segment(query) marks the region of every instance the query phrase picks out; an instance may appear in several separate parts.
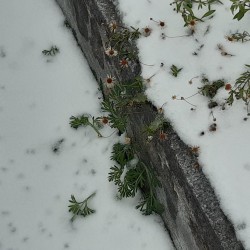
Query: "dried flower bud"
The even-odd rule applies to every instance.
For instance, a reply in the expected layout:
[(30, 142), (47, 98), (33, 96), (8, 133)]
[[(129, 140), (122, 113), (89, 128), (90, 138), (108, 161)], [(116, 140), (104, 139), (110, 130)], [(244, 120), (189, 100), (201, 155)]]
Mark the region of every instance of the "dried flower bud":
[(225, 85), (225, 90), (229, 91), (229, 89), (230, 91), (232, 87), (231, 84), (229, 84), (229, 83)]

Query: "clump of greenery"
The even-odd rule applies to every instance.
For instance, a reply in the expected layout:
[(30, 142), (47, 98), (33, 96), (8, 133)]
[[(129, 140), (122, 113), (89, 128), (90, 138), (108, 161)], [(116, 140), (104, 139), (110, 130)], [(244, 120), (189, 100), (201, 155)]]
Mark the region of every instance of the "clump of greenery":
[(119, 57), (124, 58), (126, 58), (130, 60), (133, 60), (137, 58), (137, 53), (133, 49), (131, 46), (131, 44), (141, 36), (141, 33), (137, 27), (137, 29), (131, 26), (130, 28), (123, 27), (119, 26), (119, 30), (115, 32), (112, 32), (110, 37), (109, 42), (110, 43), (112, 48), (116, 49), (118, 52)]
[[(222, 4), (222, 2), (218, 0), (176, 0), (169, 5), (175, 5), (174, 11), (181, 14), (183, 19), (185, 23), (184, 26), (188, 26), (191, 25), (192, 27), (192, 23), (196, 21), (202, 21), (203, 23), (204, 18), (209, 17), (211, 17), (213, 13), (214, 15), (215, 10), (212, 10), (212, 4), (214, 4), (218, 3)], [(195, 6), (197, 6), (197, 9), (207, 8), (207, 12), (200, 17), (196, 16), (198, 15), (194, 13), (193, 8)]]
[[(245, 65), (248, 69), (248, 70), (241, 74), (241, 76), (236, 80), (234, 88), (229, 92), (229, 96), (227, 100), (228, 105), (232, 105), (234, 101), (234, 98), (243, 100), (247, 106), (247, 110), (250, 102), (250, 65)], [(248, 109), (247, 112), (248, 113), (249, 113)]]
[(109, 113), (108, 118), (110, 122), (110, 126), (113, 128), (117, 128), (121, 133), (125, 132), (126, 126), (127, 117), (125, 113), (125, 108), (136, 103), (143, 103), (147, 100), (146, 96), (142, 93), (144, 89), (143, 80), (141, 77), (136, 77), (133, 81), (117, 84), (112, 88), (110, 93), (106, 99), (102, 103), (102, 111)]
[(51, 48), (47, 50), (43, 50), (42, 53), (46, 56), (54, 56), (60, 52), (59, 48), (56, 46), (51, 46)]
[(163, 129), (164, 124), (166, 121), (163, 115), (164, 114), (158, 114), (154, 120), (147, 126), (146, 125), (145, 132), (146, 132), (148, 136), (153, 136), (158, 130)]
[(77, 117), (73, 116), (70, 117), (70, 124), (72, 128), (77, 129), (82, 126), (84, 127), (89, 126), (97, 133), (98, 137), (103, 137), (101, 133), (99, 131), (100, 128), (102, 128), (102, 125), (100, 121), (100, 117), (95, 118), (90, 115), (82, 115)]
[(237, 19), (238, 21), (242, 19), (246, 13), (250, 10), (250, 0), (230, 0), (232, 3), (231, 8), (230, 8), (233, 14), (237, 11), (238, 12), (234, 15), (234, 19)]
[(111, 161), (112, 160), (116, 161), (119, 165), (123, 167), (129, 162), (133, 159), (134, 159), (134, 152), (130, 144), (125, 144), (117, 143), (113, 145), (113, 149), (111, 157)]
[(91, 214), (95, 213), (95, 210), (88, 207), (88, 202), (91, 198), (95, 196), (96, 193), (95, 192), (93, 193), (81, 202), (79, 202), (75, 199), (74, 195), (71, 195), (71, 200), (68, 201), (72, 204), (68, 206), (69, 208), (69, 212), (72, 212), (74, 214), (72, 218), (71, 217), (71, 222), (73, 222), (78, 215), (85, 217)]
[(118, 143), (113, 146), (113, 150), (112, 154), (111, 159), (116, 161), (118, 165), (111, 167), (111, 171), (109, 174), (108, 180), (114, 182), (118, 187), (118, 191), (120, 198), (129, 197), (134, 197), (140, 188), (142, 191), (142, 199), (136, 207), (138, 209), (145, 215), (149, 215), (153, 212), (159, 213), (159, 214), (163, 212), (163, 206), (158, 201), (156, 197), (155, 189), (161, 185), (153, 172), (150, 168), (140, 161), (133, 162), (135, 155), (134, 149), (133, 149), (131, 144), (124, 144)]
[(205, 85), (200, 88), (197, 89), (199, 89), (199, 93), (204, 96), (209, 97), (211, 99), (215, 96), (217, 92), (221, 87), (225, 86), (225, 80), (221, 79), (211, 82), (204, 76), (203, 75), (202, 82)]
[(250, 41), (250, 34), (246, 31), (242, 32), (243, 33), (238, 32), (234, 33), (227, 37), (228, 40), (231, 41), (237, 41), (237, 42), (241, 41), (243, 43), (249, 41)]
[(172, 65), (170, 69), (171, 70), (171, 74), (175, 77), (177, 77), (179, 73), (180, 73), (183, 68), (178, 68), (177, 66), (173, 65)]

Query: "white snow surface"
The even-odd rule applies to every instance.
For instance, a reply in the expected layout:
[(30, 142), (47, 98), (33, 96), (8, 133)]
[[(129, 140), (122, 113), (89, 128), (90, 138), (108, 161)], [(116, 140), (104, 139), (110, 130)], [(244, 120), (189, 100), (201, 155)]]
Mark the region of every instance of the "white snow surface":
[[(230, 10), (230, 1), (223, 1), (223, 5), (216, 5), (211, 9), (216, 9), (214, 17), (203, 22), (196, 22), (194, 36), (162, 39), (161, 33), (171, 37), (187, 34), (189, 27), (184, 27), (184, 22), (181, 16), (174, 11), (170, 0), (119, 0), (119, 8), (124, 18), (126, 25), (142, 29), (148, 27), (152, 29), (152, 35), (138, 39), (139, 56), (142, 63), (142, 77), (147, 79), (156, 73), (148, 85), (146, 92), (150, 100), (159, 108), (164, 104), (163, 108), (165, 116), (171, 121), (175, 129), (183, 141), (190, 146), (200, 146), (200, 152), (199, 161), (203, 171), (210, 181), (216, 192), (218, 198), (225, 213), (234, 224), (237, 235), (245, 245), (246, 249), (250, 249), (250, 152), (249, 148), (250, 130), (249, 120), (243, 120), (247, 115), (246, 107), (241, 100), (235, 101), (232, 106), (226, 106), (226, 110), (222, 110), (221, 106), (214, 108), (213, 113), (216, 118), (217, 131), (213, 132), (208, 131), (209, 126), (214, 123), (211, 111), (208, 107), (208, 98), (198, 94), (186, 100), (196, 106), (194, 111), (190, 111), (193, 106), (184, 101), (171, 99), (175, 94), (178, 98), (190, 96), (198, 92), (198, 87), (204, 86), (201, 82), (201, 75), (205, 74), (210, 81), (224, 79), (233, 86), (235, 81), (246, 69), (245, 64), (250, 64), (250, 42), (243, 43), (239, 42), (230, 42), (224, 37), (231, 33), (249, 31), (250, 14), (248, 12), (241, 21), (233, 20), (233, 16)], [(222, 87), (214, 98), (220, 105), (224, 102), (229, 92)], [(183, 69), (177, 78), (170, 75), (170, 68), (173, 64)], [(222, 56), (217, 47), (218, 43), (222, 45), (226, 51), (234, 56)], [(151, 21), (150, 17), (157, 21), (164, 21), (167, 27), (161, 28), (158, 23)], [(203, 48), (199, 51), (197, 57), (191, 54), (204, 44)], [(205, 136), (200, 136), (201, 131), (205, 132)], [(192, 80), (193, 84), (189, 84), (189, 80), (197, 76)], [(209, 31), (205, 36), (204, 34), (209, 26)], [(163, 67), (159, 67), (161, 63), (165, 63)], [(150, 67), (143, 64), (155, 65)]]
[[(70, 31), (63, 26), (64, 18), (59, 8), (53, 0), (0, 0), (0, 155), (1, 159), (0, 168), (0, 250), (42, 250), (46, 249), (105, 250), (173, 249), (169, 237), (158, 216), (143, 216), (135, 207), (139, 198), (134, 199), (116, 200), (116, 187), (107, 180), (109, 169), (114, 163), (110, 160), (112, 145), (120, 139), (115, 134), (107, 139), (99, 139), (91, 129), (86, 128), (74, 130), (69, 125), (69, 116), (90, 113), (96, 116), (100, 116), (100, 93), (97, 85)], [(77, 200), (82, 200), (95, 191), (96, 195), (90, 202), (90, 207), (95, 209), (96, 213), (85, 218), (80, 217), (70, 224), (71, 215), (68, 210), (70, 195), (74, 194)], [(60, 49), (60, 53), (49, 59), (41, 53), (44, 49), (48, 49), (53, 45)], [(64, 140), (55, 154), (52, 148), (60, 139)], [(102, 131), (105, 136), (113, 131), (107, 128)]]

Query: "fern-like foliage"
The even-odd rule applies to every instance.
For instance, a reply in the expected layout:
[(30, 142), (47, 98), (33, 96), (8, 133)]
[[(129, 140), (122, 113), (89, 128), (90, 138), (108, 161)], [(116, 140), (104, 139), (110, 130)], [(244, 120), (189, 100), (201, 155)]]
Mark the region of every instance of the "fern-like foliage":
[(56, 46), (52, 46), (51, 48), (47, 50), (43, 50), (42, 53), (46, 56), (54, 56), (60, 52), (59, 48)]
[(82, 126), (85, 127), (89, 125), (89, 117), (85, 115), (83, 115), (78, 117), (72, 116), (70, 118), (70, 124), (72, 128), (77, 129)]
[(151, 169), (141, 162), (139, 162), (135, 165), (130, 165), (131, 160), (133, 159), (135, 154), (131, 145), (125, 145), (118, 143), (113, 146), (113, 150), (111, 158), (121, 165), (119, 166), (112, 166), (109, 175), (108, 180), (114, 182), (114, 184), (118, 186), (118, 191), (120, 198), (134, 197), (138, 191), (138, 190), (142, 190), (142, 199), (140, 203), (135, 207), (138, 209), (144, 214), (147, 215), (151, 214), (152, 212), (161, 213), (163, 212), (163, 208), (161, 204), (157, 201), (155, 189), (161, 185)]
[(145, 103), (147, 99), (145, 95), (141, 93), (144, 91), (143, 79), (140, 77), (136, 77), (133, 81), (127, 82), (120, 84), (116, 84), (109, 94), (107, 99), (102, 102), (102, 111), (109, 113), (108, 118), (110, 122), (111, 127), (116, 128), (122, 133), (126, 130), (127, 117), (125, 113), (124, 114), (125, 109), (128, 105), (132, 105), (135, 103)]
[(131, 26), (130, 28), (125, 28), (121, 27), (121, 28), (122, 29), (117, 32), (113, 32), (110, 37), (110, 41), (109, 41), (113, 48), (115, 48), (120, 53), (118, 53), (122, 58), (126, 58), (130, 60), (134, 60), (137, 58), (137, 54), (135, 50), (134, 52), (133, 46), (130, 45), (139, 38), (141, 34), (138, 27), (137, 29)]
[(70, 117), (70, 124), (72, 128), (77, 129), (80, 127), (84, 127), (89, 126), (97, 133), (98, 137), (102, 137), (102, 135), (99, 131), (100, 128), (102, 128), (102, 123), (101, 125), (100, 119), (98, 116), (97, 118), (90, 116), (92, 115), (82, 115), (77, 117), (73, 116)]
[[(239, 78), (236, 80), (234, 88), (229, 92), (229, 96), (227, 100), (228, 105), (232, 105), (234, 101), (234, 98), (238, 99), (242, 99), (245, 103), (247, 105), (247, 109), (250, 102), (250, 65), (245, 65), (248, 69), (248, 70), (241, 74)], [(248, 112), (249, 114), (249, 111)]]
[(123, 114), (121, 109), (116, 107), (114, 102), (108, 99), (102, 102), (102, 108), (101, 106), (102, 111), (110, 113), (108, 115), (108, 119), (112, 128), (117, 128), (121, 133), (125, 132), (126, 128), (127, 117)]
[(114, 144), (112, 153), (111, 160), (113, 160), (117, 162), (117, 163), (123, 167), (130, 161), (134, 158), (134, 152), (130, 144), (125, 144), (117, 143), (115, 144)]
[(84, 200), (82, 202), (78, 202), (75, 198), (74, 195), (71, 195), (71, 200), (68, 201), (71, 203), (68, 207), (69, 207), (69, 212), (72, 212), (74, 214), (71, 219), (71, 222), (73, 222), (78, 215), (85, 217), (91, 214), (95, 213), (95, 210), (88, 207), (88, 203), (89, 199), (91, 199), (96, 193), (94, 192)]

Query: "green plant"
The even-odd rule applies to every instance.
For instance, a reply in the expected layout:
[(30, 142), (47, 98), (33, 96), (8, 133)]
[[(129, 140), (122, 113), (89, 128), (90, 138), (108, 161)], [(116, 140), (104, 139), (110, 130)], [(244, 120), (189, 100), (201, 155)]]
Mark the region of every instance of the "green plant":
[(120, 198), (129, 197), (134, 197), (138, 190), (142, 190), (142, 199), (140, 203), (135, 207), (144, 213), (142, 214), (148, 215), (153, 212), (160, 213), (163, 211), (163, 207), (157, 200), (155, 192), (155, 189), (161, 185), (150, 168), (140, 161), (136, 161), (135, 163), (131, 163), (135, 156), (134, 150), (131, 144), (125, 145), (118, 143), (113, 146), (113, 150), (112, 154), (111, 159), (116, 161), (120, 166), (114, 166), (110, 168), (111, 170), (109, 174), (108, 180), (114, 182), (114, 184), (118, 186), (118, 191)]
[(47, 56), (54, 56), (60, 52), (58, 47), (56, 46), (50, 46), (52, 47), (48, 50), (43, 50), (42, 53)]
[(164, 124), (166, 121), (163, 114), (158, 114), (152, 122), (147, 126), (146, 127), (144, 131), (145, 132), (147, 133), (147, 136), (152, 136), (159, 130), (163, 129)]
[(71, 219), (71, 222), (73, 222), (78, 215), (85, 217), (96, 212), (92, 209), (88, 207), (88, 203), (89, 199), (90, 199), (95, 196), (96, 192), (95, 192), (93, 193), (81, 202), (76, 201), (76, 200), (74, 196), (75, 195), (71, 195), (71, 200), (68, 201), (72, 204), (68, 206), (69, 208), (69, 212), (72, 212), (74, 214)]
[(204, 76), (203, 75), (202, 82), (205, 85), (200, 88), (199, 89), (198, 87), (199, 91), (198, 93), (202, 95), (210, 98), (211, 99), (215, 96), (218, 90), (219, 89), (224, 86), (225, 86), (225, 80), (221, 79), (211, 82)]
[(177, 66), (173, 65), (172, 65), (170, 69), (171, 69), (171, 74), (175, 77), (177, 77), (179, 73), (180, 73), (183, 68), (178, 68)]
[(232, 3), (231, 8), (230, 6), (231, 11), (233, 14), (237, 11), (238, 12), (234, 15), (234, 19), (237, 19), (238, 21), (242, 19), (246, 13), (250, 10), (250, 0), (230, 0)]
[(110, 36), (109, 42), (112, 48), (113, 48), (118, 51), (118, 54), (120, 58), (126, 58), (130, 60), (133, 60), (137, 58), (137, 54), (131, 46), (131, 44), (141, 36), (141, 33), (137, 27), (137, 29), (131, 26), (130, 28), (127, 28), (119, 26), (119, 30), (115, 32), (112, 32)]
[(69, 29), (71, 29), (71, 25), (70, 25), (68, 20), (64, 20), (64, 26)]
[(146, 188), (147, 191), (144, 190), (144, 195), (141, 201), (136, 207), (136, 208), (141, 210), (144, 215), (149, 215), (153, 212), (160, 214), (164, 211), (164, 207), (163, 206), (158, 200), (156, 196), (155, 189), (159, 187), (161, 187), (161, 185), (159, 181), (156, 177), (152, 170), (147, 167), (144, 163), (141, 163), (142, 166), (140, 166), (144, 169), (146, 178), (147, 179)]
[(109, 99), (106, 99), (106, 100), (102, 102), (102, 108), (101, 106), (102, 111), (107, 112), (108, 112), (108, 119), (110, 122), (110, 126), (113, 128), (117, 128), (120, 132), (121, 133), (125, 132), (126, 128), (127, 118), (122, 112), (122, 109), (116, 107), (114, 102)]
[(108, 112), (108, 118), (110, 122), (110, 126), (113, 128), (117, 128), (120, 132), (124, 133), (126, 129), (126, 125), (127, 117), (125, 111), (126, 107), (135, 103), (141, 103), (146, 102), (147, 99), (145, 95), (142, 93), (144, 89), (143, 81), (141, 77), (137, 77), (132, 81), (121, 83), (115, 84), (108, 96), (102, 103), (102, 112)]
[(246, 31), (242, 32), (243, 33), (238, 32), (234, 33), (229, 36), (227, 36), (227, 39), (230, 41), (238, 41), (236, 42), (241, 41), (243, 43), (249, 41), (250, 41), (250, 34)]
[(233, 89), (229, 92), (229, 96), (227, 99), (227, 103), (230, 105), (232, 105), (234, 101), (234, 98), (243, 100), (247, 106), (247, 113), (249, 113), (248, 107), (250, 100), (250, 65), (245, 65), (248, 69), (248, 70), (241, 74), (239, 78), (236, 79), (235, 85)]
[[(216, 11), (211, 9), (212, 4), (214, 4), (218, 3), (222, 4), (222, 2), (218, 0), (176, 0), (169, 5), (175, 5), (174, 11), (178, 12), (176, 13), (181, 13), (183, 19), (185, 23), (184, 26), (193, 26), (195, 25), (195, 21), (202, 21), (203, 23), (203, 19), (207, 17), (212, 17), (212, 15)], [(202, 7), (206, 7), (207, 8), (207, 12), (200, 17), (199, 17), (194, 13), (193, 8), (195, 6), (196, 6), (198, 10), (204, 8)]]
[(127, 163), (133, 159), (134, 159), (134, 152), (130, 144), (125, 144), (117, 143), (113, 145), (113, 149), (111, 159), (112, 160), (116, 161), (120, 166), (124, 167)]
[(70, 124), (72, 128), (77, 129), (82, 126), (84, 127), (89, 126), (97, 133), (98, 137), (103, 137), (101, 133), (99, 131), (100, 128), (102, 128), (102, 125), (100, 121), (100, 117), (95, 118), (90, 115), (82, 115), (77, 117), (73, 116), (70, 117)]

